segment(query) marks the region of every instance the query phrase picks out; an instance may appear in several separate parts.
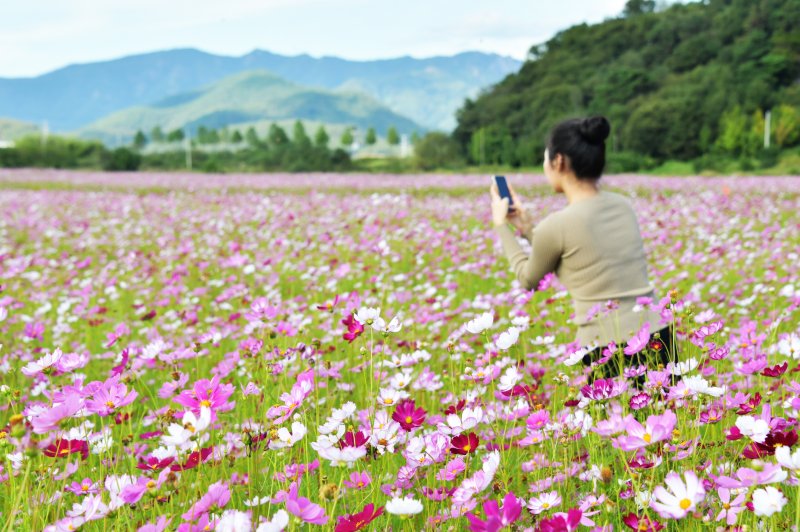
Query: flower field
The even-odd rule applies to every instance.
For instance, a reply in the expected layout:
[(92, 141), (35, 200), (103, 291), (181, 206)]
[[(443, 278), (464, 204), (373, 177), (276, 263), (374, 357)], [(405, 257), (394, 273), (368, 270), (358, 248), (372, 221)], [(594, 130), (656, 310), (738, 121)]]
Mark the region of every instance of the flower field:
[[(630, 175), (604, 178), (605, 185), (632, 197), (644, 239), (657, 298), (640, 302), (663, 316), (649, 331), (672, 323), (680, 362), (668, 367), (630, 367), (620, 378), (600, 379), (603, 368), (582, 366), (583, 347), (574, 343), (570, 298), (554, 276), (529, 293), (514, 280), (489, 221), (488, 176), (261, 176), (119, 175), (27, 170), (0, 173), (0, 530), (224, 530), (228, 531), (371, 530), (789, 530), (800, 525), (800, 447), (797, 443), (800, 393), (800, 178), (657, 178)], [(547, 193), (540, 176), (510, 177), (537, 219), (565, 205), (565, 198)], [(625, 350), (611, 346), (605, 364), (617, 364), (642, 342), (631, 341)]]

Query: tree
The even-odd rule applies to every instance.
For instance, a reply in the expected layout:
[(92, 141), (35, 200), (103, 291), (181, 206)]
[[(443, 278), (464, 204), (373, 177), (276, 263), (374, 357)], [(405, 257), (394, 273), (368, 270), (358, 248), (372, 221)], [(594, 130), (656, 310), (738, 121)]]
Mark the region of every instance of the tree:
[(455, 140), (446, 134), (439, 132), (432, 132), (427, 134), (419, 140), (415, 146), (415, 165), (419, 168), (425, 170), (430, 170), (440, 168), (448, 168), (460, 166), (462, 162), (459, 151), (459, 147)]
[(394, 146), (400, 144), (400, 137), (397, 130), (393, 125), (387, 130), (387, 141), (389, 144)]
[(371, 127), (367, 130), (365, 141), (367, 145), (373, 145), (376, 143), (377, 139), (375, 128)]
[(243, 141), (243, 137), (240, 131), (237, 129), (238, 130), (234, 130), (231, 136), (231, 142), (235, 143), (236, 144), (240, 143)]
[(324, 127), (324, 126), (320, 125), (317, 130), (315, 134), (314, 142), (317, 147), (327, 147), (329, 142), (329, 136)]
[(299, 120), (297, 120), (294, 125), (292, 139), (293, 143), (298, 146), (305, 147), (311, 147), (311, 142), (306, 132), (302, 122)]
[(746, 143), (747, 123), (747, 117), (738, 105), (725, 111), (720, 119), (719, 130), (719, 135), (716, 143), (719, 148), (726, 152), (737, 156), (743, 149)]
[(260, 140), (256, 131), (254, 127), (250, 126), (247, 130), (245, 134), (245, 139), (248, 145), (252, 147), (256, 147), (260, 144)]
[(151, 131), (151, 135), (150, 135), (152, 142), (159, 143), (164, 141), (164, 134), (160, 126), (155, 126)]
[(140, 150), (147, 144), (147, 140), (144, 134), (141, 130), (138, 130), (133, 140), (133, 147)]
[(287, 145), (289, 141), (288, 137), (285, 131), (277, 124), (273, 123), (270, 127), (268, 134), (268, 140), (270, 144), (277, 147), (281, 147)]
[(656, 4), (655, 0), (628, 0), (623, 11), (623, 16), (628, 17), (655, 12)]
[(772, 118), (775, 142), (778, 146), (785, 147), (795, 146), (800, 140), (800, 113), (797, 108), (792, 106), (783, 104), (773, 109)]
[(166, 140), (169, 142), (179, 142), (184, 140), (185, 136), (184, 132), (181, 128), (170, 131), (167, 135)]
[(352, 132), (352, 128), (347, 127), (343, 133), (340, 139), (341, 144), (344, 146), (348, 146), (352, 145), (354, 141), (354, 137)]

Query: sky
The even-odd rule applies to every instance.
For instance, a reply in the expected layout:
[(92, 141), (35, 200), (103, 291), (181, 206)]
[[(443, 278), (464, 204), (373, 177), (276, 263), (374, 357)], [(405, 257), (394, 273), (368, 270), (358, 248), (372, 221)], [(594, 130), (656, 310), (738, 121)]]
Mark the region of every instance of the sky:
[(402, 56), (425, 57), (471, 51), (493, 52), (523, 60), (532, 45), (544, 42), (560, 30), (582, 22), (598, 22), (621, 13), (626, 0), (251, 0), (39, 0), (35, 1), (11, 0), (0, 2), (0, 77), (25, 77), (39, 75), (67, 65), (113, 59), (129, 55), (169, 49), (191, 47), (219, 55), (241, 56), (256, 48), (286, 55), (336, 56), (357, 61)]

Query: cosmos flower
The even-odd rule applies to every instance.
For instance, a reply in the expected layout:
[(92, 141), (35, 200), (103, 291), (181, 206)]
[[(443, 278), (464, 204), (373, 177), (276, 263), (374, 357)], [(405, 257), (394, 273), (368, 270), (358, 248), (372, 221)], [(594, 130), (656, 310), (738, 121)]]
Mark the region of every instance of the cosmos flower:
[(767, 486), (769, 487), (757, 489), (753, 492), (752, 497), (753, 510), (756, 516), (769, 517), (776, 513), (780, 513), (784, 506), (787, 504), (788, 500), (780, 490), (771, 486)]
[(334, 531), (337, 532), (354, 532), (362, 529), (366, 527), (374, 520), (378, 517), (383, 514), (384, 510), (383, 506), (376, 508), (370, 503), (365, 506), (362, 511), (355, 514), (347, 515), (338, 517), (338, 521)]
[(479, 442), (478, 436), (472, 431), (471, 433), (458, 435), (452, 438), (450, 451), (452, 454), (463, 455), (475, 452), (477, 450)]
[(496, 501), (492, 499), (488, 500), (483, 504), (483, 508), (486, 515), (486, 520), (482, 520), (472, 513), (467, 513), (466, 517), (470, 523), (470, 530), (473, 532), (495, 532), (517, 521), (521, 515), (522, 507), (519, 500), (513, 492), (510, 492), (504, 497), (502, 510)]
[(666, 410), (663, 414), (648, 416), (645, 426), (643, 426), (630, 415), (625, 420), (625, 429), (628, 434), (627, 436), (621, 436), (613, 440), (613, 446), (621, 449), (625, 451), (630, 451), (645, 447), (671, 438), (673, 430), (677, 422), (677, 418), (671, 410)]
[(401, 516), (418, 514), (423, 511), (423, 506), (421, 502), (410, 497), (394, 497), (386, 504), (385, 509), (388, 513)]
[(424, 408), (416, 408), (414, 400), (404, 400), (399, 403), (392, 415), (392, 419), (398, 422), (405, 431), (410, 432), (414, 429), (420, 427), (424, 422), (426, 415)]
[(705, 498), (705, 489), (693, 471), (686, 471), (684, 474), (685, 484), (681, 479), (680, 475), (675, 472), (669, 472), (664, 480), (670, 491), (659, 485), (655, 488), (649, 505), (664, 518), (681, 519), (696, 508), (697, 504)]
[(493, 312), (485, 312), (467, 323), (465, 327), (467, 331), (473, 334), (479, 334), (491, 327), (494, 321), (494, 316)]
[(220, 376), (214, 376), (211, 380), (203, 379), (196, 381), (191, 389), (183, 391), (176, 397), (172, 400), (187, 408), (195, 415), (199, 415), (203, 407), (209, 409), (211, 417), (211, 421), (216, 421), (216, 413), (229, 411), (234, 408), (236, 402), (229, 402), (228, 400), (235, 390), (232, 384), (220, 384)]
[(545, 511), (547, 511), (561, 504), (562, 500), (560, 495), (554, 491), (543, 493), (536, 497), (530, 499), (527, 504), (527, 508), (534, 514), (539, 514)]

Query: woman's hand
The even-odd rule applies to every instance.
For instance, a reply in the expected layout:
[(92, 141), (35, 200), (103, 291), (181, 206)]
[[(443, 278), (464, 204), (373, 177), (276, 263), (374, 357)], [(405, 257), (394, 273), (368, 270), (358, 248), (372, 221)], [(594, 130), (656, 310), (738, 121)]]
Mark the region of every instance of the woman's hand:
[(514, 227), (522, 231), (523, 233), (528, 234), (533, 227), (533, 220), (529, 213), (522, 206), (522, 201), (516, 193), (511, 185), (509, 183), (509, 190), (514, 204), (516, 208), (508, 212), (507, 219)]
[(501, 198), (498, 190), (496, 184), (493, 183), (490, 187), (491, 206), (492, 214), (492, 221), (494, 226), (497, 227), (504, 225), (508, 221), (509, 209), (509, 203), (507, 198)]

